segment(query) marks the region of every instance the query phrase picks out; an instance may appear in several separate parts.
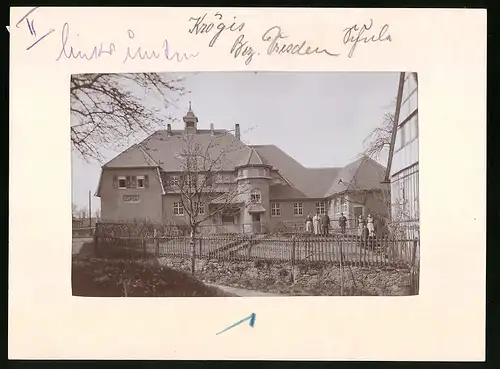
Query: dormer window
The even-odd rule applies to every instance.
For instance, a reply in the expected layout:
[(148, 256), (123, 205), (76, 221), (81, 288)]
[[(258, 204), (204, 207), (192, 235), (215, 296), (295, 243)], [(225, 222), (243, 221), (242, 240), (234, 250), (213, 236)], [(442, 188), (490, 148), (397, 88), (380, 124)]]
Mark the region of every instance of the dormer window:
[(144, 176), (137, 176), (137, 188), (145, 188), (145, 180)]

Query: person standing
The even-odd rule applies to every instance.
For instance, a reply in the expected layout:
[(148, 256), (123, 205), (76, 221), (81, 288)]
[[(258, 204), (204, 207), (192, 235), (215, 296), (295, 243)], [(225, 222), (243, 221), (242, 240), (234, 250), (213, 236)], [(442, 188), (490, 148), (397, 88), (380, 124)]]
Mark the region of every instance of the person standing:
[(309, 214), (306, 218), (306, 233), (312, 233), (313, 231), (313, 220), (311, 215)]
[(320, 233), (320, 224), (321, 218), (318, 212), (317, 211), (314, 217), (313, 216), (313, 221), (314, 233), (317, 235), (321, 234)]
[(363, 231), (365, 227), (365, 223), (363, 218), (362, 215), (359, 215), (358, 220), (358, 236), (362, 237), (363, 235)]
[(367, 219), (367, 227), (369, 234), (369, 236), (374, 236), (374, 220), (371, 214), (368, 214)]
[(322, 224), (322, 234), (326, 236), (329, 234), (330, 220), (328, 214), (324, 214), (321, 220)]
[(339, 224), (341, 229), (341, 233), (344, 234), (345, 234), (346, 228), (346, 224), (347, 220), (343, 213), (341, 213), (341, 215), (339, 219)]

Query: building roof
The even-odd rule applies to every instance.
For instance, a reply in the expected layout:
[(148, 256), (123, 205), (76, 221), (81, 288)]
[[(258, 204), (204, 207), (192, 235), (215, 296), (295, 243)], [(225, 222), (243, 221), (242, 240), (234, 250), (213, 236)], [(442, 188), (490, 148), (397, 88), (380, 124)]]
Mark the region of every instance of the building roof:
[(268, 165), (278, 172), (289, 184), (274, 184), (270, 186), (270, 199), (277, 199), (325, 198), (349, 190), (365, 190), (382, 188), (381, 182), (384, 178), (385, 168), (372, 159), (364, 156), (344, 167), (310, 168), (305, 167), (275, 145), (247, 145), (237, 138), (229, 130), (199, 130), (194, 134), (186, 134), (185, 130), (172, 130), (170, 134), (165, 130), (159, 130), (147, 138), (139, 144), (134, 145), (104, 165), (103, 169), (112, 168), (155, 167), (166, 172), (183, 172), (184, 161), (179, 158), (184, 153), (196, 151), (203, 154), (208, 153), (209, 158), (222, 158), (216, 170), (227, 171), (234, 171), (236, 167), (244, 165)]
[[(242, 162), (249, 157), (251, 150), (249, 147), (239, 140), (230, 132), (226, 130), (215, 130), (213, 135), (210, 130), (198, 130), (196, 134), (190, 134), (186, 135), (184, 130), (172, 130), (170, 135), (164, 130), (159, 130), (151, 135), (139, 144), (133, 146), (104, 165), (103, 168), (144, 167), (156, 166), (165, 171), (170, 172), (183, 171), (184, 161), (179, 158), (184, 153), (199, 153), (215, 161), (219, 158), (218, 170), (227, 171), (232, 171), (238, 163)], [(222, 150), (226, 152), (221, 156)]]
[(286, 184), (275, 184), (270, 186), (269, 195), (271, 199), (276, 200), (296, 199), (309, 198), (306, 194), (296, 188)]
[[(315, 198), (322, 198), (326, 192), (330, 187), (340, 168), (333, 167), (327, 168), (309, 168), (305, 167), (275, 145), (252, 145), (251, 147), (257, 150), (267, 163), (279, 171), (281, 175), (285, 178), (295, 187), (295, 191), (283, 187), (279, 187), (274, 190), (281, 197), (286, 196), (284, 193), (295, 194), (294, 198), (308, 197)], [(299, 196), (301, 192), (303, 196)]]
[(361, 157), (341, 169), (328, 190), (325, 194), (325, 198), (345, 191), (361, 191), (377, 189), (382, 189), (383, 187), (382, 181), (384, 180), (385, 172), (385, 167), (378, 163), (374, 160), (363, 154)]

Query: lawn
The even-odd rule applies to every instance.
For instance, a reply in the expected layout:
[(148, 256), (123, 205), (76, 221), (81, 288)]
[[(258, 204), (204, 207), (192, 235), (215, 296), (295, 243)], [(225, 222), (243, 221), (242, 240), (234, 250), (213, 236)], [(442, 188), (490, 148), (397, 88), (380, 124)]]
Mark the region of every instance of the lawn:
[(150, 261), (126, 260), (110, 260), (106, 259), (74, 257), (72, 263), (72, 290), (74, 296), (105, 297), (223, 297), (235, 296), (214, 287), (206, 285), (186, 273), (160, 266), (156, 260)]

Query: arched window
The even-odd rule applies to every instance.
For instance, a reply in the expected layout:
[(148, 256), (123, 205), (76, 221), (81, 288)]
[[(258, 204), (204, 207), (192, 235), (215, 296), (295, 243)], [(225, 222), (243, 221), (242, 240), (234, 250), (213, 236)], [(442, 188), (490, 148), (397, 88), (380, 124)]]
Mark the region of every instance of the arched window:
[(260, 190), (256, 189), (253, 189), (250, 194), (250, 199), (252, 203), (261, 203), (261, 194)]

